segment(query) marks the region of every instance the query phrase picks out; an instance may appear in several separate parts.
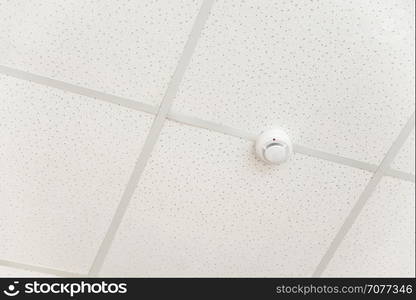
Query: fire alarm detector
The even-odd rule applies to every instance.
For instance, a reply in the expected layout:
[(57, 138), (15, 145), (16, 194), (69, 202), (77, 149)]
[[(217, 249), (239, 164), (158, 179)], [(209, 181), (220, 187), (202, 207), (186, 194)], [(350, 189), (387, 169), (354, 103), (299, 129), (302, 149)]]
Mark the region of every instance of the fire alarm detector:
[(263, 161), (270, 164), (280, 164), (288, 161), (291, 156), (293, 152), (293, 148), (292, 143), (289, 137), (282, 129), (278, 128), (275, 128), (264, 131), (257, 137), (255, 145), (256, 153), (257, 157)]

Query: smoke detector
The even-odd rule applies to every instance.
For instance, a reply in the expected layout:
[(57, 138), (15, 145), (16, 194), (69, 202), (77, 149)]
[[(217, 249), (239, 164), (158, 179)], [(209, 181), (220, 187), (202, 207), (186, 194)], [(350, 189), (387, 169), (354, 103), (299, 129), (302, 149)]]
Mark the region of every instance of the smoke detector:
[(269, 164), (281, 164), (289, 160), (292, 155), (293, 151), (293, 146), (291, 141), (289, 137), (282, 129), (278, 128), (274, 128), (263, 131), (257, 138), (255, 144), (256, 154), (258, 158), (265, 162)]

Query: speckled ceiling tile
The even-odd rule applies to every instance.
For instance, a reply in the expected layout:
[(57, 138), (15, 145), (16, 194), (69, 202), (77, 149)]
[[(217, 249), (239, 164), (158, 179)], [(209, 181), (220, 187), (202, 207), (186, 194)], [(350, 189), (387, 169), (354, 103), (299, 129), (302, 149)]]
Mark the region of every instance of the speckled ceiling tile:
[(376, 190), (369, 200), (350, 231), (338, 249), (323, 275), (331, 277), (415, 277), (415, 184), (385, 176), (379, 184)]
[(306, 146), (370, 163), (379, 163), (414, 109), (414, 1), (337, 0), (333, 1), (303, 1), (232, 0), (216, 2), (173, 106), (175, 110), (219, 123), (257, 133), (266, 127), (277, 125), (287, 129), (295, 142)]
[(268, 166), (253, 158), (252, 142), (172, 122), (168, 122), (147, 166), (110, 250), (101, 273), (102, 276), (310, 276), (338, 228), (370, 177), (367, 172), (298, 154), (285, 166)]
[(77, 95), (0, 75), (0, 242), (0, 259), (48, 267), (78, 273), (87, 272), (108, 227), (139, 153), (150, 126), (153, 116)]
[(413, 130), (406, 141), (399, 153), (391, 165), (391, 167), (398, 170), (415, 174), (415, 130)]
[(0, 278), (13, 277), (56, 277), (56, 276), (49, 274), (42, 273), (25, 270), (13, 268), (11, 267), (0, 266)]
[(182, 51), (200, 4), (200, 0), (184, 0), (174, 1), (152, 0), (130, 1), (111, 0), (95, 1), (38, 1), (15, 0), (11, 1), (0, 1), (0, 64), (105, 92), (152, 104), (159, 104)]

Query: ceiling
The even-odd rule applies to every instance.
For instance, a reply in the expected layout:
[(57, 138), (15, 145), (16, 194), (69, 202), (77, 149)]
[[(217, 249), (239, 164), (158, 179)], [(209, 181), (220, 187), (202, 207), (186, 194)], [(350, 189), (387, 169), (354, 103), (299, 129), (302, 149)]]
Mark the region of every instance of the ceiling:
[[(397, 1), (247, 1), (178, 0), (174, 1), (48, 1), (0, 0), (0, 276), (208, 276), (311, 277), (415, 276), (415, 172), (414, 1)], [(253, 140), (262, 130), (275, 126), (283, 127), (295, 142), (293, 160), (281, 166), (266, 165), (254, 157)]]

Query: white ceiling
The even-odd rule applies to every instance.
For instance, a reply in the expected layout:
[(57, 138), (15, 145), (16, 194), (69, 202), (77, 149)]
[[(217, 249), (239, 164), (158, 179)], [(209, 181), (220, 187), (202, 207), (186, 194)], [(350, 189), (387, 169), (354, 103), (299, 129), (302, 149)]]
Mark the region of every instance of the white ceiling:
[[(0, 259), (50, 266), (81, 273), (87, 272), (114, 212), (144, 141), (152, 120), (150, 115), (131, 110), (62, 91), (5, 76), (0, 76), (1, 111), (0, 117), (2, 121), (0, 154), (1, 164), (0, 178), (1, 186), (0, 234), (3, 242), (0, 248)], [(72, 258), (68, 260), (68, 251)]]
[[(84, 275), (97, 276), (390, 276), (415, 276), (415, 252), (414, 23), (414, 1), (216, 1), (65, 1), (43, 2), (0, 0), (0, 276)], [(254, 158), (252, 137), (263, 129), (274, 125), (284, 127), (294, 140), (296, 153), (290, 162), (281, 166), (268, 166)]]
[(395, 159), (392, 163), (392, 167), (398, 170), (415, 174), (415, 132), (414, 129), (407, 139), (405, 143), (400, 151), (397, 155)]
[(33, 271), (27, 270), (23, 268), (16, 268), (4, 266), (0, 266), (0, 271), (1, 277), (54, 277), (56, 276), (46, 273), (35, 272)]
[(336, 255), (323, 276), (370, 277), (382, 276), (389, 277), (409, 276), (414, 274), (415, 234), (409, 234), (415, 231), (415, 206), (414, 199), (415, 188), (413, 183), (407, 182), (386, 176), (379, 184), (354, 225), (341, 245)]
[(216, 3), (182, 83), (173, 109), (222, 124), (243, 129), (254, 133), (275, 124), (285, 128), (295, 137), (295, 141), (305, 146), (372, 163), (380, 163), (398, 133), (413, 111), (414, 103), (414, 42), (412, 8), (414, 11), (414, 1), (291, 1), (243, 1), (235, 0)]

